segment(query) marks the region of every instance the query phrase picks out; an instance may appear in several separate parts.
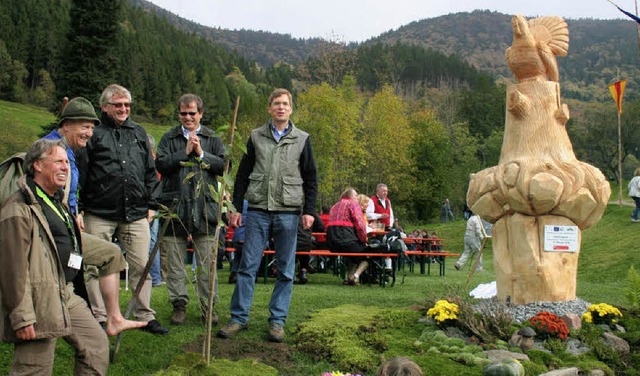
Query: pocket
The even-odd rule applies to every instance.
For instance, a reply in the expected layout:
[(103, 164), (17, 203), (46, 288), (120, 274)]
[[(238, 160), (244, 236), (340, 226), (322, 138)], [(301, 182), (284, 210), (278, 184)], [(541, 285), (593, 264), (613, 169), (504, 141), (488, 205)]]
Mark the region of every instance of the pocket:
[(283, 204), (286, 206), (295, 206), (299, 207), (302, 206), (304, 197), (302, 185), (303, 185), (303, 181), (301, 177), (297, 177), (283, 176)]
[(247, 200), (251, 203), (258, 203), (264, 199), (266, 195), (266, 190), (264, 186), (264, 174), (256, 173), (252, 173), (249, 177), (249, 185), (247, 191)]

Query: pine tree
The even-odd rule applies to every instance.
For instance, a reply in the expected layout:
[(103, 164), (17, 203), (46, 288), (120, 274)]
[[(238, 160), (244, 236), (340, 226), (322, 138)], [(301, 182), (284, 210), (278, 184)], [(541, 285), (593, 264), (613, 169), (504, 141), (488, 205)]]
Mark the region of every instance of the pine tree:
[(109, 84), (117, 82), (120, 40), (120, 33), (119, 29), (122, 4), (120, 0), (73, 0), (70, 11), (71, 23), (66, 46), (61, 61), (60, 74), (56, 83), (60, 97), (65, 96), (71, 97), (82, 96), (96, 103), (100, 92)]

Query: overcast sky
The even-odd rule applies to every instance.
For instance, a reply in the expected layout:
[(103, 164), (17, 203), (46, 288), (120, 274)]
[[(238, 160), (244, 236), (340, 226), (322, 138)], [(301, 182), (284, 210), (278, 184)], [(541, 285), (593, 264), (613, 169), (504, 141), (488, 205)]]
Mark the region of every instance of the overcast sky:
[[(609, 19), (626, 17), (606, 0), (424, 0), (186, 0), (150, 0), (151, 2), (182, 17), (206, 26), (239, 29), (261, 30), (288, 34), (297, 38), (318, 37), (346, 42), (360, 42), (379, 35), (384, 32), (396, 29), (411, 22), (457, 12), (470, 12), (477, 9), (496, 11), (507, 14), (522, 14), (526, 16), (556, 15), (574, 19), (581, 18)], [(629, 12), (635, 13), (635, 3), (631, 0), (613, 0), (617, 5)]]

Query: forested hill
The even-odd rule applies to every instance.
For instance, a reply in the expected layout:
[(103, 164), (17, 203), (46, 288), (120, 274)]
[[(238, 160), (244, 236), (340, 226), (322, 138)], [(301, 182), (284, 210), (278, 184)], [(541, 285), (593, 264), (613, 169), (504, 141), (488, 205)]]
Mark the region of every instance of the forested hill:
[[(632, 20), (567, 19), (570, 35), (569, 56), (558, 58), (564, 96), (588, 101), (592, 100), (605, 101), (611, 99), (606, 85), (616, 80), (618, 69), (622, 78), (627, 78), (629, 88), (640, 82), (638, 40), (635, 24)], [(511, 15), (496, 12), (479, 10), (472, 12), (464, 12), (416, 21), (391, 31), (375, 36), (363, 43), (348, 45), (353, 50), (365, 45), (401, 43), (426, 47), (447, 55), (458, 55), (476, 68), (490, 73), (496, 78), (512, 76), (506, 65), (504, 54), (512, 41)], [(206, 27), (183, 19), (144, 0), (128, 0), (149, 11), (157, 13), (179, 27), (202, 36), (264, 66), (269, 66), (279, 62), (297, 64), (325, 49), (328, 42), (318, 39), (297, 39), (285, 34), (277, 34), (263, 31), (233, 30)]]
[[(568, 57), (557, 57), (559, 66), (564, 95), (583, 100), (611, 100), (607, 85), (616, 80), (618, 68), (622, 77), (628, 79), (630, 87), (640, 82), (638, 39), (635, 21), (629, 20), (566, 19), (569, 28), (570, 44)], [(414, 22), (371, 39), (366, 43), (379, 42), (391, 44), (398, 42), (419, 45), (439, 51), (447, 55), (456, 54), (479, 69), (487, 71), (498, 77), (512, 77), (503, 55), (513, 40), (511, 24), (511, 15), (488, 11), (473, 11), (453, 14)]]
[[(310, 38), (306, 39), (294, 38), (287, 34), (280, 34), (267, 31), (242, 30), (231, 30), (204, 26), (189, 20), (180, 17), (146, 0), (128, 0), (133, 5), (139, 6), (145, 10), (164, 18), (181, 30), (199, 35), (223, 47), (248, 59), (253, 60), (265, 68), (279, 62), (285, 62), (289, 64), (298, 64), (304, 62), (307, 58), (315, 53), (324, 46), (331, 43), (319, 38)], [(233, 17), (241, 15), (229, 15)]]

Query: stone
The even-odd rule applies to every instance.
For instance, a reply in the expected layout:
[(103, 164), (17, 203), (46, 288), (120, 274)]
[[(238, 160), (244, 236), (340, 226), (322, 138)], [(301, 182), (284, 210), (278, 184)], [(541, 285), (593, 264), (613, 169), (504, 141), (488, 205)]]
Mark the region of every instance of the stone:
[(605, 343), (611, 347), (615, 351), (620, 354), (630, 354), (630, 345), (623, 339), (610, 332), (604, 332), (603, 335)]
[(483, 352), (487, 357), (487, 358), (493, 362), (501, 362), (509, 359), (524, 360), (529, 360), (529, 358), (526, 354), (514, 352), (512, 352), (505, 350), (488, 350)]
[(587, 346), (579, 340), (574, 338), (569, 338), (567, 341), (567, 352), (573, 355), (578, 356), (579, 356), (590, 351), (592, 349), (588, 346)]
[(574, 313), (568, 313), (560, 317), (565, 323), (570, 330), (573, 329), (580, 330), (582, 326), (582, 322), (580, 316)]
[(555, 370), (545, 373), (538, 375), (541, 376), (578, 376), (579, 374), (579, 369), (576, 367), (572, 367), (570, 368), (566, 368)]

